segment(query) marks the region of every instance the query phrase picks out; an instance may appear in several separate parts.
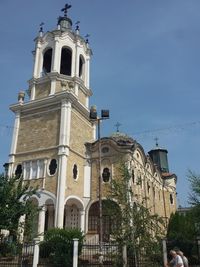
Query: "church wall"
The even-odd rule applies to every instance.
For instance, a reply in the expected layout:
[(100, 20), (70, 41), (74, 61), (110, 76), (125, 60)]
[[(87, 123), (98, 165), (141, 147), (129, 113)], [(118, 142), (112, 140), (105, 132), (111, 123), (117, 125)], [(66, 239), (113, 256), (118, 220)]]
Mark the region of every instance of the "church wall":
[(92, 140), (93, 138), (93, 131), (92, 127), (83, 116), (79, 115), (81, 114), (78, 115), (76, 111), (72, 110), (71, 116), (71, 120), (70, 139), (70, 149), (78, 153), (82, 156), (85, 156), (85, 145), (84, 145), (88, 140)]
[(82, 103), (80, 104), (86, 105), (86, 97), (82, 90), (79, 89), (78, 96), (78, 100)]
[(25, 116), (21, 118), (20, 125), (18, 140), (17, 147), (17, 153), (27, 152), (28, 151), (41, 149), (45, 149), (58, 145), (59, 135), (60, 113), (60, 111), (54, 111), (48, 110), (48, 112), (42, 114), (38, 114), (30, 116)]
[(38, 99), (46, 97), (50, 94), (50, 82), (46, 82), (46, 83), (36, 85), (35, 95), (35, 99)]
[[(85, 159), (79, 156), (75, 153), (71, 151), (70, 150), (70, 155), (68, 159), (67, 177), (67, 181), (66, 186), (67, 187), (66, 192), (66, 196), (73, 195), (79, 196), (80, 198), (83, 197), (84, 181), (84, 167)], [(75, 164), (77, 165), (78, 172), (77, 179), (74, 179), (73, 174), (74, 163)]]

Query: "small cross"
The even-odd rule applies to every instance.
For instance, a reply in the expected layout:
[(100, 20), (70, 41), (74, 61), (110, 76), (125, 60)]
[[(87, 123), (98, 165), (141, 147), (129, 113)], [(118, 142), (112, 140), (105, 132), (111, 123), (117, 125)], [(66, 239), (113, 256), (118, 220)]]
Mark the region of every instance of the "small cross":
[(118, 121), (114, 126), (116, 127), (116, 131), (119, 132), (119, 128), (122, 124), (121, 125)]
[(60, 10), (63, 11), (64, 11), (64, 16), (67, 17), (67, 13), (68, 9), (72, 8), (71, 7), (71, 5), (65, 4), (65, 7)]
[(157, 137), (154, 138), (154, 139), (156, 143), (156, 147), (158, 147), (158, 142), (159, 138)]
[(40, 26), (40, 32), (43, 32), (43, 28), (44, 22), (41, 22), (39, 26)]

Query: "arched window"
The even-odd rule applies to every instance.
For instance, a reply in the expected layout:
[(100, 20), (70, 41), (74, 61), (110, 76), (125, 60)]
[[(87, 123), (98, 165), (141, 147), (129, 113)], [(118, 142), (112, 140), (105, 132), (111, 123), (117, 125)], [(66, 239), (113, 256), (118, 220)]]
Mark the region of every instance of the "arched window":
[(62, 74), (66, 75), (71, 76), (71, 72), (72, 56), (72, 51), (68, 48), (62, 48), (61, 56), (60, 73), (61, 74)]
[(82, 78), (83, 78), (84, 72), (84, 60), (82, 56), (80, 54), (79, 61), (79, 77)]
[(174, 195), (170, 194), (170, 204), (174, 204), (174, 201), (173, 196)]
[(16, 169), (15, 172), (15, 176), (18, 178), (20, 178), (22, 174), (22, 165), (20, 164), (18, 164)]
[(56, 173), (57, 167), (57, 163), (56, 159), (52, 159), (49, 165), (49, 173), (50, 175), (54, 175)]
[(78, 168), (76, 164), (74, 164), (73, 169), (73, 178), (76, 180), (78, 177)]
[(52, 48), (50, 48), (44, 53), (43, 62), (43, 74), (45, 74), (51, 72), (52, 56)]
[(103, 182), (109, 182), (110, 178), (110, 174), (111, 176), (109, 168), (104, 168), (103, 171), (102, 175), (103, 179)]
[[(110, 234), (114, 232), (117, 228), (121, 220), (121, 214), (119, 206), (114, 202), (112, 201), (106, 200), (102, 200), (102, 212), (103, 236), (103, 241), (107, 242), (110, 238)], [(99, 202), (94, 202), (91, 206), (89, 210), (88, 221), (88, 231), (91, 232), (95, 233), (99, 233)]]

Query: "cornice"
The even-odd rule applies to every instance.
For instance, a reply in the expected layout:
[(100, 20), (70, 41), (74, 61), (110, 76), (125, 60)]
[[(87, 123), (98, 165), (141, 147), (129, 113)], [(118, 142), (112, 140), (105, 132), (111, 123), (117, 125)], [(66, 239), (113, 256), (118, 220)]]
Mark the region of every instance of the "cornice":
[(54, 80), (62, 82), (64, 81), (77, 83), (82, 91), (88, 96), (92, 96), (93, 94), (91, 89), (86, 87), (83, 82), (80, 78), (75, 76), (73, 77), (64, 75), (57, 72), (51, 72), (42, 77), (37, 78), (33, 78), (28, 81), (30, 87), (31, 86), (35, 84), (40, 85), (38, 84), (46, 83), (46, 82)]
[(71, 102), (73, 108), (77, 110), (79, 112), (86, 118), (88, 119), (89, 117), (89, 110), (83, 105), (79, 102), (76, 95), (71, 91), (62, 91), (60, 92), (46, 97), (41, 99), (32, 100), (28, 102), (26, 102), (22, 104), (17, 103), (10, 106), (10, 110), (14, 112), (14, 113), (19, 112), (34, 112), (34, 110), (36, 110), (40, 108), (44, 108), (57, 105), (61, 103), (64, 98), (70, 102)]

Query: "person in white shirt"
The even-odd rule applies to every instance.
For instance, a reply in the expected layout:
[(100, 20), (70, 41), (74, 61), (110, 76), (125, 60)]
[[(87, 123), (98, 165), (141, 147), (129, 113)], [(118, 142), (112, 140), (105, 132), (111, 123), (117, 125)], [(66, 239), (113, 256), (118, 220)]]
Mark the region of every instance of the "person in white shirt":
[(180, 256), (175, 252), (177, 251), (172, 250), (171, 249), (170, 254), (172, 257), (172, 259), (169, 263), (165, 264), (165, 267), (169, 266), (170, 267), (184, 267), (183, 261), (181, 257), (182, 256)]
[(184, 254), (182, 251), (179, 250), (175, 252), (180, 256), (181, 256), (181, 257), (183, 261), (184, 267), (189, 267), (187, 256), (186, 258)]

